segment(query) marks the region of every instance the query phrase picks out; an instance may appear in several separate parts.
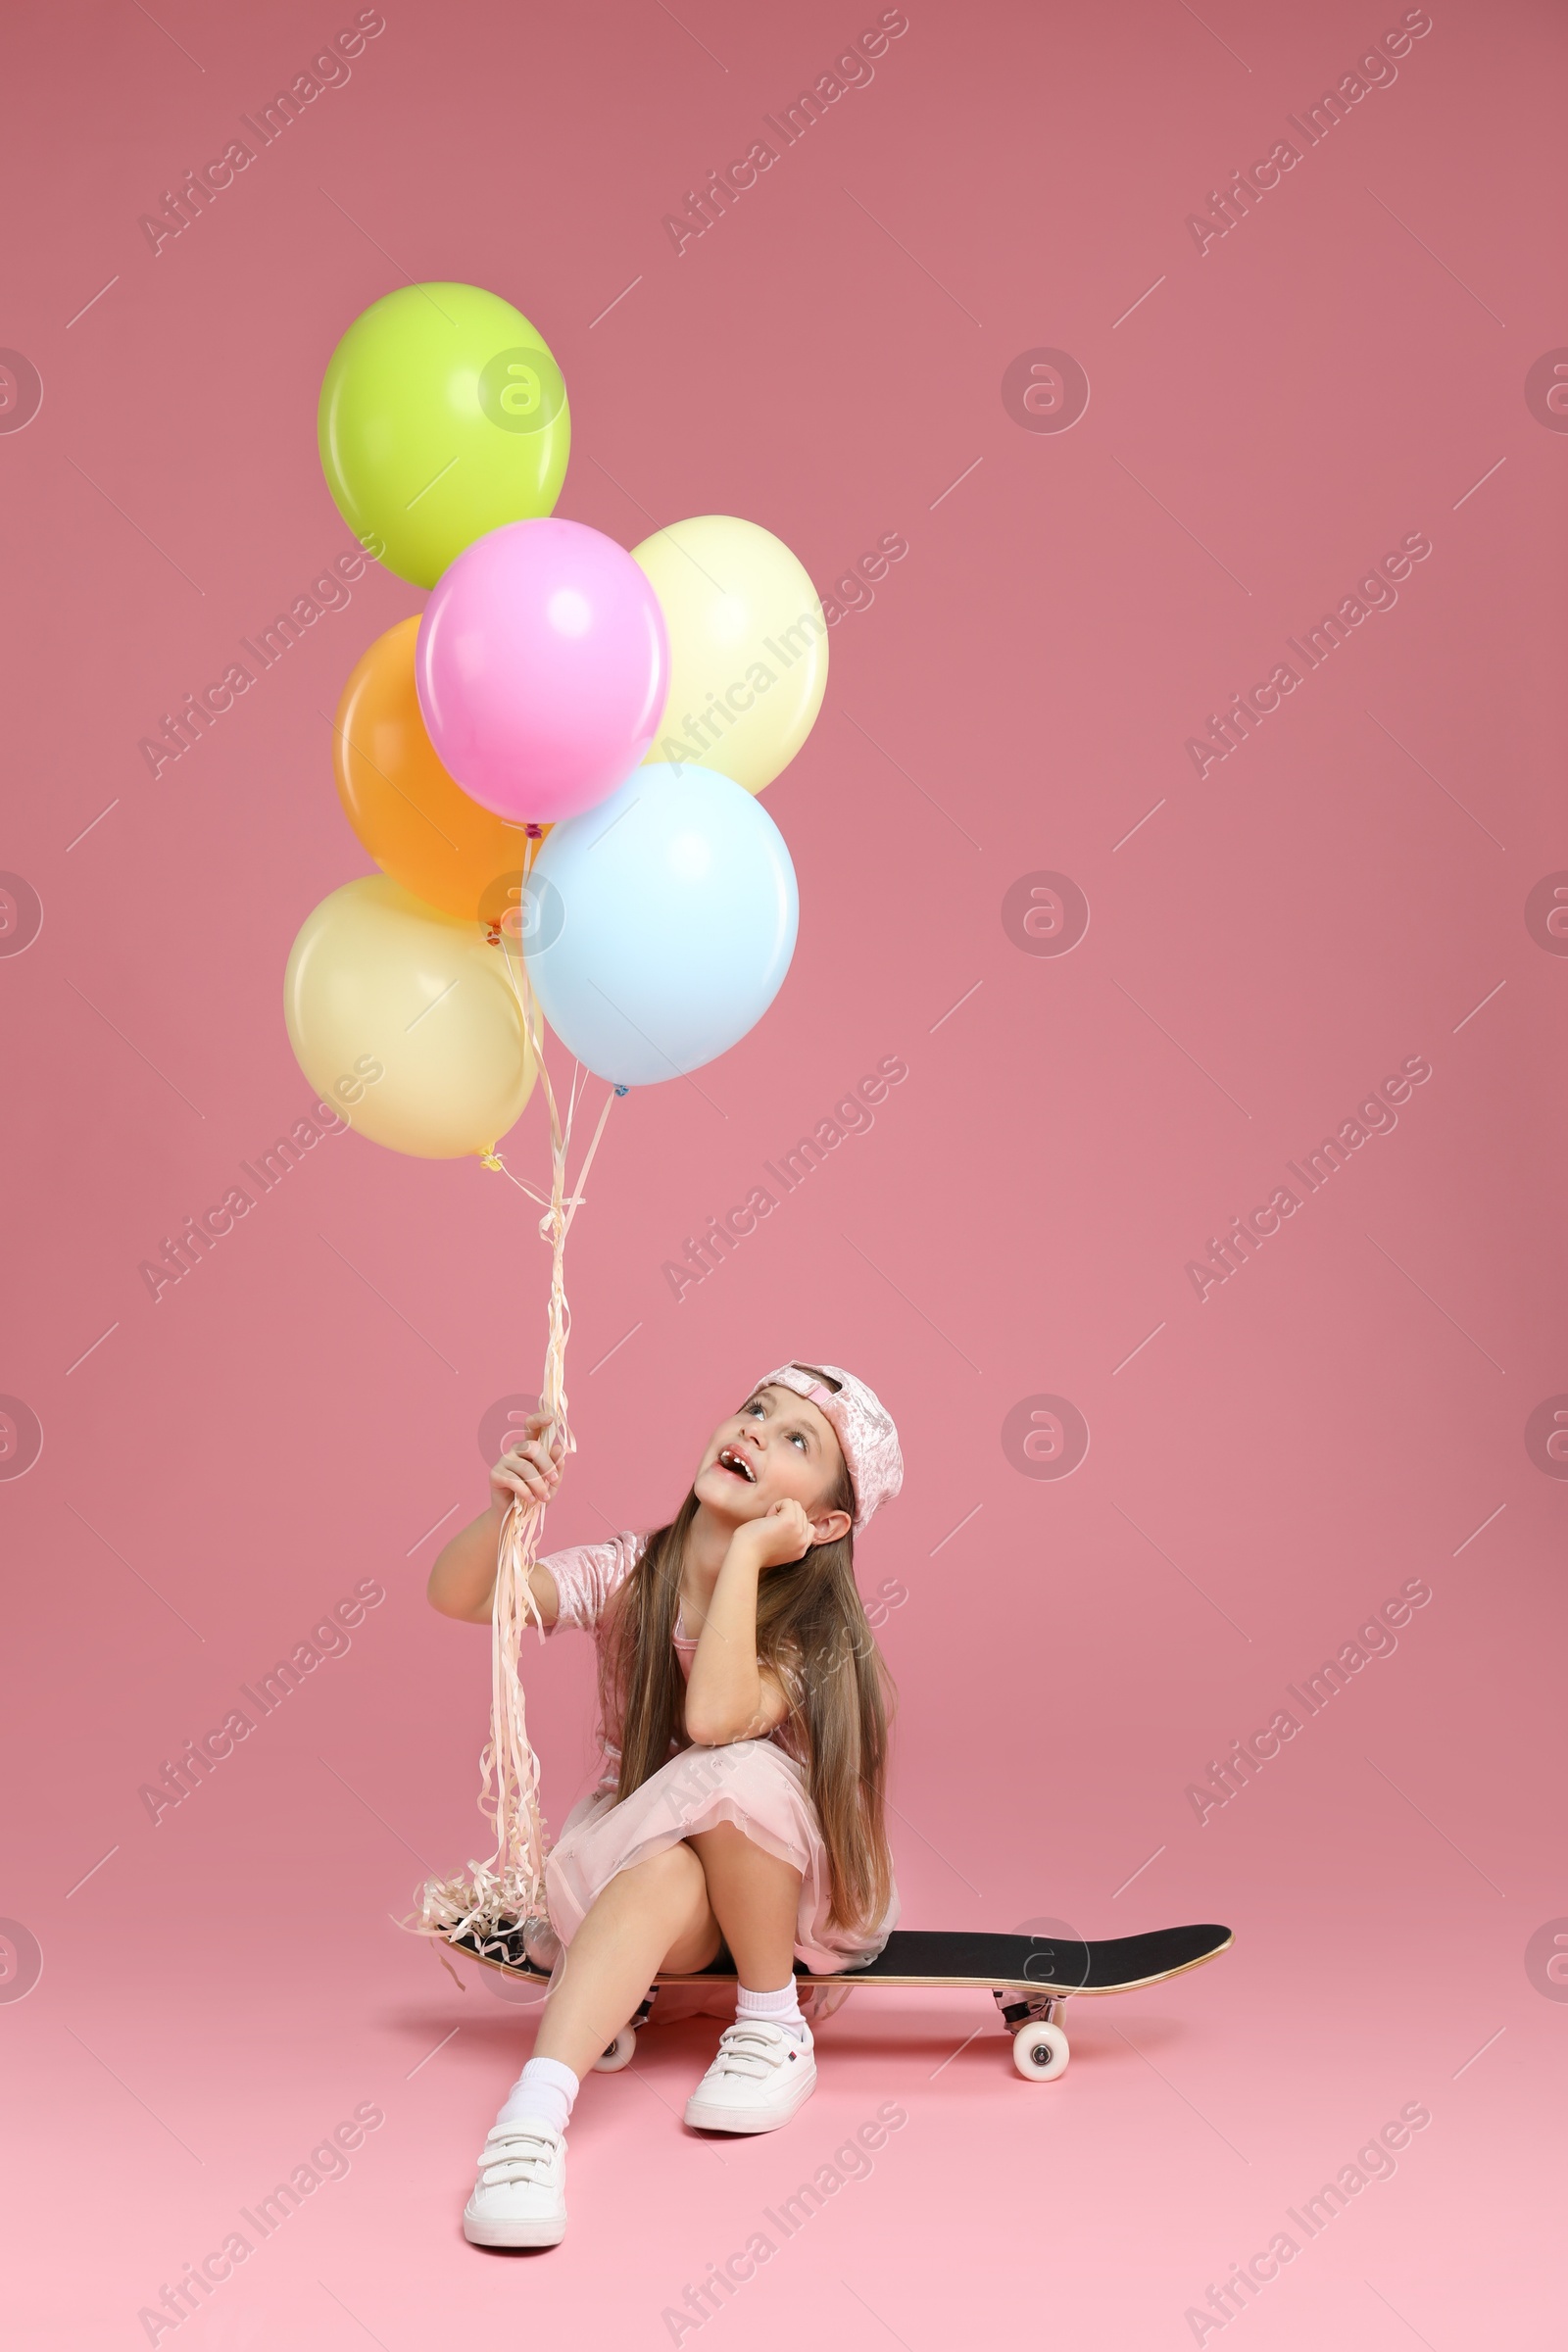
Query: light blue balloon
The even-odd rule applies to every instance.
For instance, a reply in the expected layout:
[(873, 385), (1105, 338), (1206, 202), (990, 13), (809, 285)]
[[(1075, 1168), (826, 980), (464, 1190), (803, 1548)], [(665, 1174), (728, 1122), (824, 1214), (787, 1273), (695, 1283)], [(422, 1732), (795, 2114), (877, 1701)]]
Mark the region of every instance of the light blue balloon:
[(534, 863), (521, 907), (524, 956), (544, 1020), (589, 1070), (621, 1086), (658, 1083), (697, 1070), (742, 1039), (771, 1004), (788, 970), (798, 933), (797, 880), (783, 836), (754, 794), (711, 769), (657, 763), (641, 766), (603, 803), (552, 827)]

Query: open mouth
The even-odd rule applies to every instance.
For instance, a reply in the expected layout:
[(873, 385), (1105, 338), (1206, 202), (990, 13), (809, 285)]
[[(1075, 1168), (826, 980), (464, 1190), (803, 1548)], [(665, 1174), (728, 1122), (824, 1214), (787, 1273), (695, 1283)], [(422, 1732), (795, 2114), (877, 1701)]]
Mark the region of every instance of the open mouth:
[(735, 1448), (726, 1446), (720, 1450), (717, 1460), (717, 1465), (752, 1486), (757, 1483), (755, 1470)]

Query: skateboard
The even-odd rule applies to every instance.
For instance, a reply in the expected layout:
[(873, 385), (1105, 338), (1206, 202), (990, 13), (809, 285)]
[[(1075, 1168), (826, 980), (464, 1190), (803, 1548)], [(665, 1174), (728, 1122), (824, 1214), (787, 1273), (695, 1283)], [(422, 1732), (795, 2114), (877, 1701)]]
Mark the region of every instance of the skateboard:
[[(1200, 1967), (1232, 1945), (1234, 1932), (1221, 1925), (1188, 1925), (1102, 1941), (986, 1933), (894, 1930), (882, 1951), (865, 1967), (817, 1976), (795, 1963), (799, 1986), (967, 1987), (991, 1990), (1011, 2038), (1013, 2063), (1020, 2075), (1036, 2082), (1057, 2079), (1066, 2069), (1071, 2051), (1061, 2018), (1067, 1998), (1138, 1990)], [(595, 2063), (596, 2071), (616, 2072), (635, 2055), (635, 2031), (650, 2018), (661, 1985), (700, 1985), (736, 1977), (727, 1958), (698, 1973), (659, 1975), (635, 2016)], [(547, 1981), (549, 1973), (528, 1959), (519, 1931), (500, 1938), (508, 1957), (483, 1952), (469, 1936), (449, 1938), (456, 1948), (508, 1975)]]

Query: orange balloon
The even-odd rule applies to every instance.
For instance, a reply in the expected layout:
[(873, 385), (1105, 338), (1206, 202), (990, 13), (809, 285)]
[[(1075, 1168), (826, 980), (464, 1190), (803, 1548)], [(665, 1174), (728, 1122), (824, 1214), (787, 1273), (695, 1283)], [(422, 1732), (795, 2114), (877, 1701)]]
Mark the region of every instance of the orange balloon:
[(417, 899), (451, 916), (497, 925), (517, 901), (528, 837), (524, 825), (511, 823), (478, 805), (457, 785), (433, 751), (418, 704), (415, 679), (415, 653), (420, 615), (415, 614), (389, 629), (367, 650), (348, 681), (337, 711), (333, 764), (341, 804), (359, 839), (379, 867)]

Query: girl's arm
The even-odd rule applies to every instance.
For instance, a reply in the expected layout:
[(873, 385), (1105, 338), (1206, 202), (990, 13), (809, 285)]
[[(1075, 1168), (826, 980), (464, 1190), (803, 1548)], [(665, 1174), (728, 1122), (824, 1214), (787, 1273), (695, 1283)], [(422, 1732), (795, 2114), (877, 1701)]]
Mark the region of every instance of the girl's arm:
[(787, 1500), (762, 1519), (747, 1523), (733, 1537), (714, 1586), (687, 1683), (684, 1728), (693, 1744), (713, 1746), (764, 1737), (788, 1714), (788, 1699), (777, 1678), (757, 1659), (757, 1599), (760, 1577), (769, 1567), (803, 1558), (812, 1540), (810, 1523), (801, 1505)]
[[(549, 1418), (540, 1414), (529, 1417), (526, 1437), (508, 1447), (490, 1474), (492, 1499), (488, 1509), (450, 1541), (437, 1557), (428, 1582), (427, 1596), (435, 1609), (460, 1621), (490, 1624), (501, 1535), (507, 1512), (514, 1498), (548, 1503), (561, 1484), (560, 1440), (548, 1451), (541, 1439)], [(559, 1594), (553, 1575), (542, 1563), (535, 1563), (528, 1581), (544, 1626), (552, 1629), (559, 1615)]]

